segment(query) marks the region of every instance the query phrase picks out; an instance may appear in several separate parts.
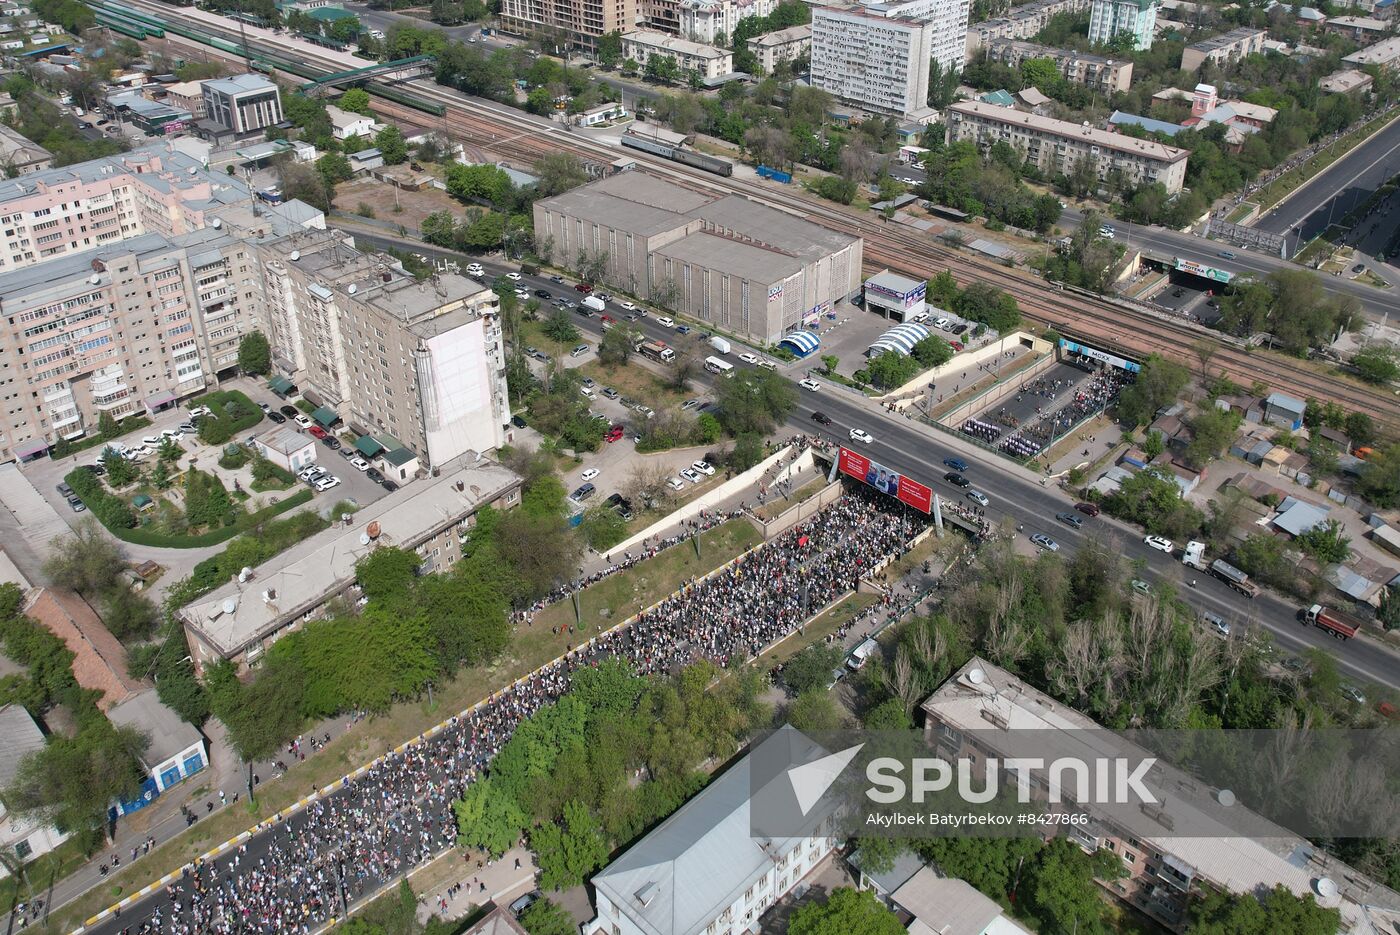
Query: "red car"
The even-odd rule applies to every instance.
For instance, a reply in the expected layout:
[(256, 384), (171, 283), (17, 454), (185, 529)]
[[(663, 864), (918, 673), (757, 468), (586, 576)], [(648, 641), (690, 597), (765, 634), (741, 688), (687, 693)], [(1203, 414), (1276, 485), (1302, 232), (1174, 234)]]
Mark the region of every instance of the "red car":
[(612, 324), (616, 321), (609, 315), (601, 315), (600, 321), (605, 324)]
[(963, 343), (956, 341), (950, 341), (949, 343), (952, 348), (955, 352), (961, 352), (964, 348)]
[(615, 425), (605, 434), (605, 440), (609, 443), (613, 443), (621, 439), (624, 434), (624, 427), (621, 425)]
[(590, 294), (593, 290), (593, 285), (585, 282), (581, 282), (576, 284), (574, 288), (579, 292), (585, 294)]
[(318, 439), (323, 439), (327, 437), (327, 432), (319, 426), (313, 425), (308, 428), (308, 432)]

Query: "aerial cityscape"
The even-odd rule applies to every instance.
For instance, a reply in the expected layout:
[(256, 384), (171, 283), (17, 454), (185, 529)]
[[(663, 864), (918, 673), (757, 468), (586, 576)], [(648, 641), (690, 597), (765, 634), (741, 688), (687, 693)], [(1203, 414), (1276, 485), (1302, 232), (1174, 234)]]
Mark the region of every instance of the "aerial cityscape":
[(1400, 26), (1394, 0), (1345, 0), (1313, 7), (1265, 0), (109, 0), (0, 0), (0, 911), (5, 933), (272, 935), (1397, 935), (1400, 927), (1400, 583)]

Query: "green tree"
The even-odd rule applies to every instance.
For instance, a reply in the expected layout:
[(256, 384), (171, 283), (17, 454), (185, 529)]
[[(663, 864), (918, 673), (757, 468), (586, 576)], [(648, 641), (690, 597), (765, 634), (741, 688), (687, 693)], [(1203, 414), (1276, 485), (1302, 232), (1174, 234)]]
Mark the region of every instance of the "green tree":
[(783, 666), (782, 677), (784, 684), (795, 694), (800, 694), (811, 689), (825, 689), (832, 676), (832, 672), (841, 664), (843, 652), (838, 645), (824, 642), (807, 646), (796, 654)]
[(1005, 333), (1015, 329), (1020, 324), (1020, 312), (1014, 297), (991, 285), (981, 282), (973, 282), (957, 296), (953, 303), (953, 310), (963, 317), (986, 324), (990, 328), (1000, 333)]
[(401, 164), (407, 160), (408, 151), (404, 136), (401, 130), (395, 125), (390, 124), (383, 127), (375, 134), (375, 147), (379, 149), (386, 165), (396, 165)]
[(731, 378), (718, 381), (717, 398), (720, 421), (729, 432), (737, 436), (750, 432), (765, 436), (778, 424), (785, 420), (796, 403), (796, 393), (793, 384), (775, 372), (762, 369), (739, 371)]
[(870, 382), (881, 389), (894, 390), (913, 378), (919, 371), (918, 363), (913, 358), (892, 350), (887, 350), (869, 361), (865, 368)]
[(527, 821), (526, 815), (514, 798), (499, 787), (491, 776), (475, 781), (453, 806), (458, 826), (457, 845), (466, 848), (480, 848), (496, 859), (516, 844), (520, 837)]
[(569, 344), (579, 340), (580, 334), (566, 310), (559, 309), (545, 321), (541, 329), (546, 336), (562, 344)]
[(556, 151), (542, 156), (534, 165), (534, 173), (540, 180), (536, 187), (539, 197), (550, 197), (579, 186), (588, 181), (588, 173), (578, 158), (571, 153)]
[(1160, 409), (1176, 401), (1189, 380), (1189, 373), (1184, 365), (1153, 354), (1145, 361), (1134, 383), (1124, 388), (1119, 397), (1117, 408), (1120, 419), (1128, 424), (1141, 425), (1152, 421)]
[(1352, 365), (1362, 379), (1374, 384), (1384, 384), (1394, 382), (1400, 375), (1400, 357), (1394, 347), (1382, 344), (1369, 344), (1353, 356)]
[(597, 552), (605, 552), (626, 537), (627, 525), (620, 513), (606, 505), (598, 505), (586, 511), (579, 527), (579, 531), (590, 548)]
[(362, 88), (351, 88), (343, 93), (337, 103), (342, 110), (366, 116), (370, 116), (370, 94)]
[(903, 935), (904, 929), (897, 916), (877, 900), (873, 892), (856, 890), (849, 887), (841, 887), (832, 891), (824, 901), (807, 903), (797, 908), (792, 914), (788, 928), (789, 935)]
[(1344, 422), (1344, 430), (1354, 448), (1359, 447), (1369, 446), (1375, 438), (1375, 431), (1374, 422), (1369, 414), (1361, 412), (1352, 412), (1347, 415)]
[(541, 887), (548, 890), (563, 889), (580, 884), (594, 870), (606, 863), (609, 849), (597, 819), (583, 803), (575, 800), (564, 804), (562, 823), (542, 823), (531, 830), (530, 842), (538, 858)]
[(145, 594), (135, 591), (123, 582), (107, 591), (103, 600), (103, 620), (108, 630), (121, 641), (126, 642), (148, 638), (155, 628), (159, 617), (156, 606)]
[(317, 159), (315, 165), (317, 170), (328, 189), (336, 184), (353, 178), (354, 173), (347, 157), (339, 152), (327, 152)]
[(356, 579), (366, 597), (388, 606), (402, 606), (408, 604), (420, 560), (414, 553), (398, 547), (380, 547), (358, 561), (355, 567)]
[(1185, 460), (1194, 467), (1202, 469), (1209, 461), (1221, 456), (1235, 435), (1241, 421), (1239, 413), (1208, 406), (1195, 415), (1191, 421), (1193, 438), (1184, 451)]
[(924, 368), (938, 367), (953, 358), (953, 350), (949, 343), (940, 337), (931, 335), (916, 343), (911, 349), (911, 353), (915, 360)]
[(1154, 467), (1140, 472), (1125, 480), (1117, 491), (1104, 501), (1105, 508), (1114, 515), (1137, 523), (1151, 533), (1173, 538), (1193, 537), (1202, 527), (1204, 518), (1200, 512), (1182, 499), (1181, 490), (1172, 475)]
[(835, 373), (839, 364), (839, 359), (838, 355), (824, 354), (820, 356), (824, 370), (829, 375)]
[(1350, 539), (1344, 533), (1344, 527), (1333, 519), (1318, 524), (1294, 538), (1301, 550), (1323, 564), (1341, 564), (1351, 556)]
[(260, 330), (255, 330), (241, 337), (238, 352), (238, 365), (243, 374), (264, 375), (270, 372), (271, 364), (270, 343)]
[(735, 444), (728, 457), (728, 466), (736, 472), (742, 472), (752, 467), (762, 461), (764, 456), (763, 438), (755, 431), (738, 434)]
[(841, 728), (843, 719), (839, 709), (829, 693), (822, 686), (799, 693), (788, 706), (786, 712), (786, 718), (789, 724), (801, 731), (829, 731)]
[(1227, 894), (1212, 890), (1193, 903), (1190, 910), (1192, 919), (1187, 929), (1187, 935), (1273, 935), (1284, 931), (1294, 935), (1332, 935), (1340, 926), (1340, 910), (1318, 906), (1311, 894), (1301, 898), (1279, 884), (1260, 899), (1252, 894)]
[(117, 585), (126, 566), (125, 556), (120, 546), (92, 518), (85, 518), (75, 526), (70, 534), (56, 537), (49, 542), (50, 554), (43, 567), (51, 582), (59, 587), (79, 593), (91, 599), (107, 592)]
[(547, 898), (540, 898), (531, 904), (521, 915), (519, 919), (521, 924), (530, 935), (577, 935), (578, 927), (569, 913), (563, 907)]
[(99, 415), (98, 425), (100, 437), (104, 439), (111, 439), (116, 437), (121, 434), (121, 430), (115, 418), (107, 411), (102, 411)]
[(1390, 631), (1400, 628), (1400, 597), (1396, 597), (1394, 588), (1386, 587), (1381, 592), (1377, 616), (1386, 631)]
[(1387, 508), (1400, 504), (1400, 444), (1392, 444), (1381, 448), (1375, 448), (1367, 458), (1358, 480), (1358, 491), (1378, 507)]
[(254, 762), (276, 754), (285, 742), (299, 733), (305, 721), (302, 711), (304, 675), (291, 660), (270, 656), (253, 681), (245, 686), (239, 683), (231, 665), (224, 663), (212, 668), (206, 679), (213, 713), (227, 726), (233, 748), (245, 762)]
[(1041, 922), (1036, 930), (1048, 932), (1079, 932), (1088, 935), (1108, 932), (1105, 923), (1109, 909), (1095, 878), (1110, 881), (1124, 875), (1120, 859), (1110, 851), (1100, 850), (1091, 856), (1064, 837), (1054, 837), (1044, 846), (1028, 870), (1025, 888), (1029, 895), (1027, 910)]
[[(621, 35), (617, 30), (598, 37), (596, 54), (599, 62), (604, 68), (611, 68), (616, 67), (623, 57), (623, 45)], [(539, 935), (532, 931), (531, 935)]]
[(620, 327), (615, 326), (604, 332), (598, 348), (598, 355), (601, 362), (609, 366), (619, 366), (625, 364), (633, 351), (637, 336), (628, 332)]
[(134, 462), (128, 459), (113, 448), (109, 447), (104, 449), (103, 456), (103, 466), (106, 471), (106, 480), (108, 485), (114, 489), (119, 489), (128, 485), (135, 481), (139, 473), (139, 469)]

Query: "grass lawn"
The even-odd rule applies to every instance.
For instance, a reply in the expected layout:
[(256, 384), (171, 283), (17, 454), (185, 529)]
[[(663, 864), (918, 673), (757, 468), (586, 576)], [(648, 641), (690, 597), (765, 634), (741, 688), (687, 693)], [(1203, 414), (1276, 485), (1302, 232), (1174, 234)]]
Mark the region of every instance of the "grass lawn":
[(1372, 271), (1368, 269), (1358, 276), (1357, 280), (1378, 288), (1386, 289), (1390, 288), (1390, 284), (1378, 276)]
[(1229, 216), (1228, 219), (1231, 223), (1240, 223), (1253, 211), (1258, 207), (1252, 202), (1242, 202)]
[(851, 594), (806, 625), (803, 630), (795, 632), (753, 663), (764, 670), (770, 670), (795, 655), (805, 647), (821, 641), (878, 600), (880, 595), (865, 593)]
[(45, 891), (51, 883), (63, 878), (77, 870), (89, 859), (83, 852), (76, 837), (66, 841), (57, 848), (32, 860), (25, 868), (30, 887), (24, 888), (14, 876), (6, 876), (0, 883), (0, 912), (8, 916), (17, 900), (26, 901), (33, 895), (45, 896)]
[(797, 489), (791, 496), (776, 500), (770, 500), (765, 504), (753, 511), (766, 520), (772, 520), (794, 506), (816, 495), (828, 485), (825, 476), (818, 476), (803, 486)]
[[(54, 930), (69, 931), (108, 906), (292, 804), (315, 788), (319, 789), (458, 712), (565, 652), (567, 646), (618, 622), (676, 590), (683, 582), (716, 568), (759, 541), (758, 531), (746, 520), (734, 520), (700, 536), (700, 559), (688, 542), (665, 551), (653, 559), (590, 587), (581, 597), (585, 619), (597, 622), (583, 634), (551, 633), (550, 627), (574, 623), (572, 602), (557, 603), (538, 615), (532, 626), (518, 631), (508, 652), (491, 666), (466, 669), (435, 691), (431, 706), (425, 699), (396, 705), (385, 715), (358, 723), (314, 756), (294, 765), (282, 779), (263, 782), (256, 805), (239, 805), (217, 812), (188, 830), (54, 914)], [(605, 618), (600, 612), (605, 608), (612, 610)]]
[(678, 405), (686, 398), (682, 393), (665, 384), (656, 376), (647, 370), (629, 363), (621, 366), (608, 366), (594, 359), (579, 368), (579, 372), (597, 381), (600, 387), (610, 387), (618, 391), (620, 395), (646, 405), (659, 412)]

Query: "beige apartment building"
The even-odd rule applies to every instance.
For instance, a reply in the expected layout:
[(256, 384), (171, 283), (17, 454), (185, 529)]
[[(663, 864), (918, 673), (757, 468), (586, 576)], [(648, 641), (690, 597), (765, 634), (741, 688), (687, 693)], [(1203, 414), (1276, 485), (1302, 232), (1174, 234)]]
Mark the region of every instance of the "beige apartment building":
[(5, 236), (0, 241), (0, 272), (40, 263), (51, 258), (113, 244), (148, 232), (176, 236), (206, 227), (212, 216), (210, 212), (225, 205), (250, 202), (251, 196), (244, 183), (223, 173), (216, 173), (168, 143), (155, 143), (126, 153), (0, 181), (0, 228)]
[(1344, 57), (1341, 61), (1346, 65), (1358, 70), (1368, 66), (1374, 66), (1382, 72), (1389, 73), (1400, 69), (1400, 37), (1393, 37), (1376, 43)]
[(260, 315), (261, 291), (252, 250), (240, 234), (220, 225), (173, 237), (152, 232), (0, 275), (0, 302), (6, 334), (0, 349), (0, 455), (6, 460), (36, 457), (59, 439), (77, 438), (95, 429), (102, 412), (117, 418), (159, 410), (207, 386), (219, 372), (235, 368), (240, 335), (255, 328)]
[(405, 444), (426, 467), (439, 467), (464, 456), (495, 450), (506, 442), (510, 412), (505, 379), (505, 353), (499, 318), (499, 298), (489, 289), (459, 275), (441, 274), (419, 283), (387, 256), (357, 252), (335, 231), (303, 231), (258, 245), (267, 333), (277, 364), (320, 404), (335, 410), (358, 435), (391, 436)]
[(639, 30), (623, 35), (623, 57), (634, 60), (644, 68), (652, 56), (668, 56), (675, 60), (682, 73), (694, 70), (703, 78), (709, 79), (722, 77), (733, 72), (732, 52), (717, 47), (689, 41), (667, 33), (650, 30)]
[(1105, 181), (1112, 170), (1119, 170), (1130, 185), (1161, 182), (1169, 193), (1179, 192), (1183, 185), (1189, 151), (1069, 122), (1020, 112), (1010, 108), (962, 100), (947, 109), (948, 142), (970, 140), (985, 148), (1000, 140), (1009, 143), (1047, 174), (1068, 173), (1083, 159), (1091, 162), (1100, 181)]
[(810, 52), (812, 37), (812, 28), (809, 23), (752, 37), (747, 42), (748, 49), (755, 55), (764, 73), (771, 73), (779, 62), (791, 62)]
[(1005, 17), (987, 20), (968, 27), (965, 38), (965, 59), (970, 62), (977, 51), (996, 38), (1028, 39), (1040, 33), (1048, 24), (1052, 17), (1060, 14), (1077, 13), (1089, 10), (1091, 6), (1090, 0), (1037, 0), (1011, 9)]
[(528, 34), (536, 34), (556, 31), (564, 33), (573, 42), (592, 48), (598, 37), (614, 31), (625, 32), (634, 30), (638, 12), (638, 0), (502, 0), (500, 14), (503, 28)]
[(1267, 35), (1265, 30), (1246, 28), (1237, 28), (1221, 35), (1189, 45), (1183, 51), (1181, 66), (1183, 71), (1194, 72), (1207, 62), (1217, 67), (1225, 67), (1250, 55), (1262, 52)]
[(1104, 93), (1129, 91), (1133, 72), (1133, 62), (1125, 60), (1116, 60), (1093, 54), (1054, 48), (1031, 42), (1007, 38), (994, 38), (986, 46), (988, 59), (1017, 70), (1026, 60), (1051, 59), (1066, 79)]

